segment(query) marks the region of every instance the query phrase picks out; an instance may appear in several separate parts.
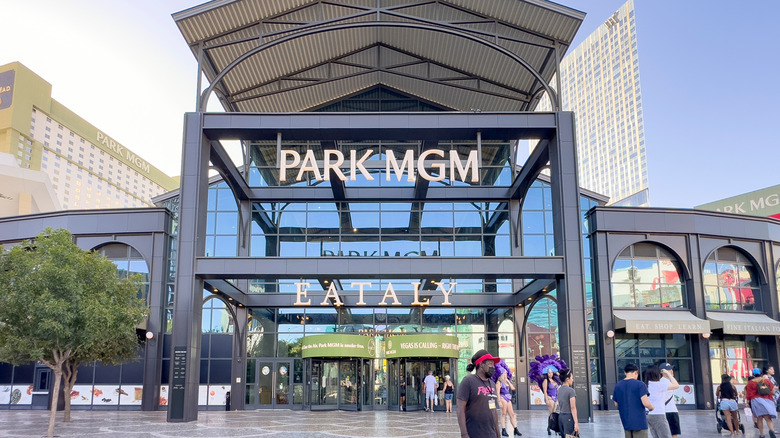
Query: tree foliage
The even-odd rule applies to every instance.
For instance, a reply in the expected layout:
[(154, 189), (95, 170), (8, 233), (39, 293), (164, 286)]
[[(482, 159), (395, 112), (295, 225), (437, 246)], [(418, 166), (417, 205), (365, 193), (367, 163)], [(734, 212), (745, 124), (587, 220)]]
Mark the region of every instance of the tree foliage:
[[(120, 279), (115, 265), (109, 260), (93, 251), (84, 251), (74, 244), (71, 234), (66, 230), (49, 228), (31, 241), (25, 241), (6, 252), (0, 252), (0, 282), (4, 289), (0, 297), (0, 361), (19, 365), (39, 360), (54, 371), (54, 395), (58, 394), (60, 379), (65, 371), (66, 419), (69, 419), (69, 395), (76, 377), (77, 368), (80, 363), (94, 361), (115, 364), (132, 359), (137, 352), (138, 344), (135, 328), (147, 316), (147, 306), (137, 297), (140, 286), (139, 280), (135, 278)], [(57, 396), (52, 400), (52, 411), (48, 435), (52, 437)]]

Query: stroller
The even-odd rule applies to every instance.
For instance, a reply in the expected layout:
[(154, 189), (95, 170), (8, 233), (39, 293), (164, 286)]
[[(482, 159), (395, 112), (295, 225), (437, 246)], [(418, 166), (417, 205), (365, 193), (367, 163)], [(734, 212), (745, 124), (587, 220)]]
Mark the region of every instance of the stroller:
[[(721, 404), (721, 398), (718, 396), (716, 404), (716, 410), (717, 432), (721, 433), (724, 429), (728, 431), (728, 426), (726, 422), (725, 415), (720, 406)], [(745, 432), (745, 427), (742, 422), (740, 414), (740, 410), (738, 408), (737, 413), (737, 418), (740, 424), (739, 429), (744, 436)]]

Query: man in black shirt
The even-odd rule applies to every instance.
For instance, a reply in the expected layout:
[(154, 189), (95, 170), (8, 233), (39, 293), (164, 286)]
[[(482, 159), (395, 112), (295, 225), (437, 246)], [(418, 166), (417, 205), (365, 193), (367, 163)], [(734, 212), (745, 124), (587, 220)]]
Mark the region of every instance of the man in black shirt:
[(498, 402), (495, 387), (489, 379), (495, 371), (494, 364), (501, 359), (491, 355), (485, 350), (480, 350), (471, 358), (471, 363), (467, 367), (467, 371), (477, 370), (475, 374), (469, 374), (463, 378), (459, 386), (457, 396), (458, 404), (457, 409), (459, 426), (462, 438), (487, 438), (494, 436), (501, 438), (499, 431), (497, 406)]

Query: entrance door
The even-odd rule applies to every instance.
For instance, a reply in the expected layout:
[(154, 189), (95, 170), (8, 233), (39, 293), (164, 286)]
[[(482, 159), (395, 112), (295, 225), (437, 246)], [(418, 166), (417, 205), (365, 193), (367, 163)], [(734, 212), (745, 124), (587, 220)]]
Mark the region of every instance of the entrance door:
[(312, 410), (332, 410), (336, 409), (354, 411), (361, 409), (364, 396), (362, 389), (364, 380), (361, 375), (363, 365), (361, 360), (353, 359), (311, 359), (310, 406)]
[(410, 411), (421, 410), (425, 408), (425, 393), (423, 390), (423, 382), (430, 369), (436, 378), (438, 385), (435, 391), (438, 403), (435, 405), (434, 410), (445, 410), (443, 396), (443, 384), (445, 375), (450, 375), (454, 380), (455, 376), (452, 377), (450, 360), (445, 358), (425, 359), (407, 358), (409, 359), (401, 359), (399, 366), (403, 373), (399, 382), (399, 399), (400, 408)]
[(253, 376), (247, 376), (247, 381), (257, 382), (252, 385), (247, 385), (247, 396), (246, 409), (271, 408), (290, 408), (292, 399), (291, 388), (291, 384), (292, 364), (290, 360), (267, 360), (257, 359), (255, 368), (247, 371), (256, 374)]

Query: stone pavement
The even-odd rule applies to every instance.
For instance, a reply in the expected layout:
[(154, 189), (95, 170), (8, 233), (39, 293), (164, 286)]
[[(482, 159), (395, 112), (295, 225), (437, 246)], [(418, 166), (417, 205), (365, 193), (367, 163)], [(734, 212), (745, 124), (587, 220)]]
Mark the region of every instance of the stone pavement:
[[(55, 436), (124, 437), (321, 437), (325, 438), (344, 437), (378, 438), (393, 437), (459, 437), (456, 414), (416, 412), (390, 412), (386, 411), (350, 412), (341, 411), (319, 412), (280, 410), (259, 410), (261, 411), (200, 412), (198, 421), (187, 423), (166, 423), (166, 412), (114, 411), (72, 411), (73, 422), (66, 424), (61, 422), (62, 414), (58, 413)], [(0, 411), (0, 437), (45, 437), (49, 411)], [(729, 433), (717, 434), (714, 411), (685, 411), (680, 413), (683, 437), (726, 437)], [(581, 436), (585, 438), (596, 437), (624, 437), (617, 411), (602, 412), (596, 411), (593, 422), (581, 425)], [(546, 411), (518, 411), (519, 426), (524, 438), (535, 437), (546, 438)], [(746, 437), (758, 437), (758, 431), (748, 424)]]

